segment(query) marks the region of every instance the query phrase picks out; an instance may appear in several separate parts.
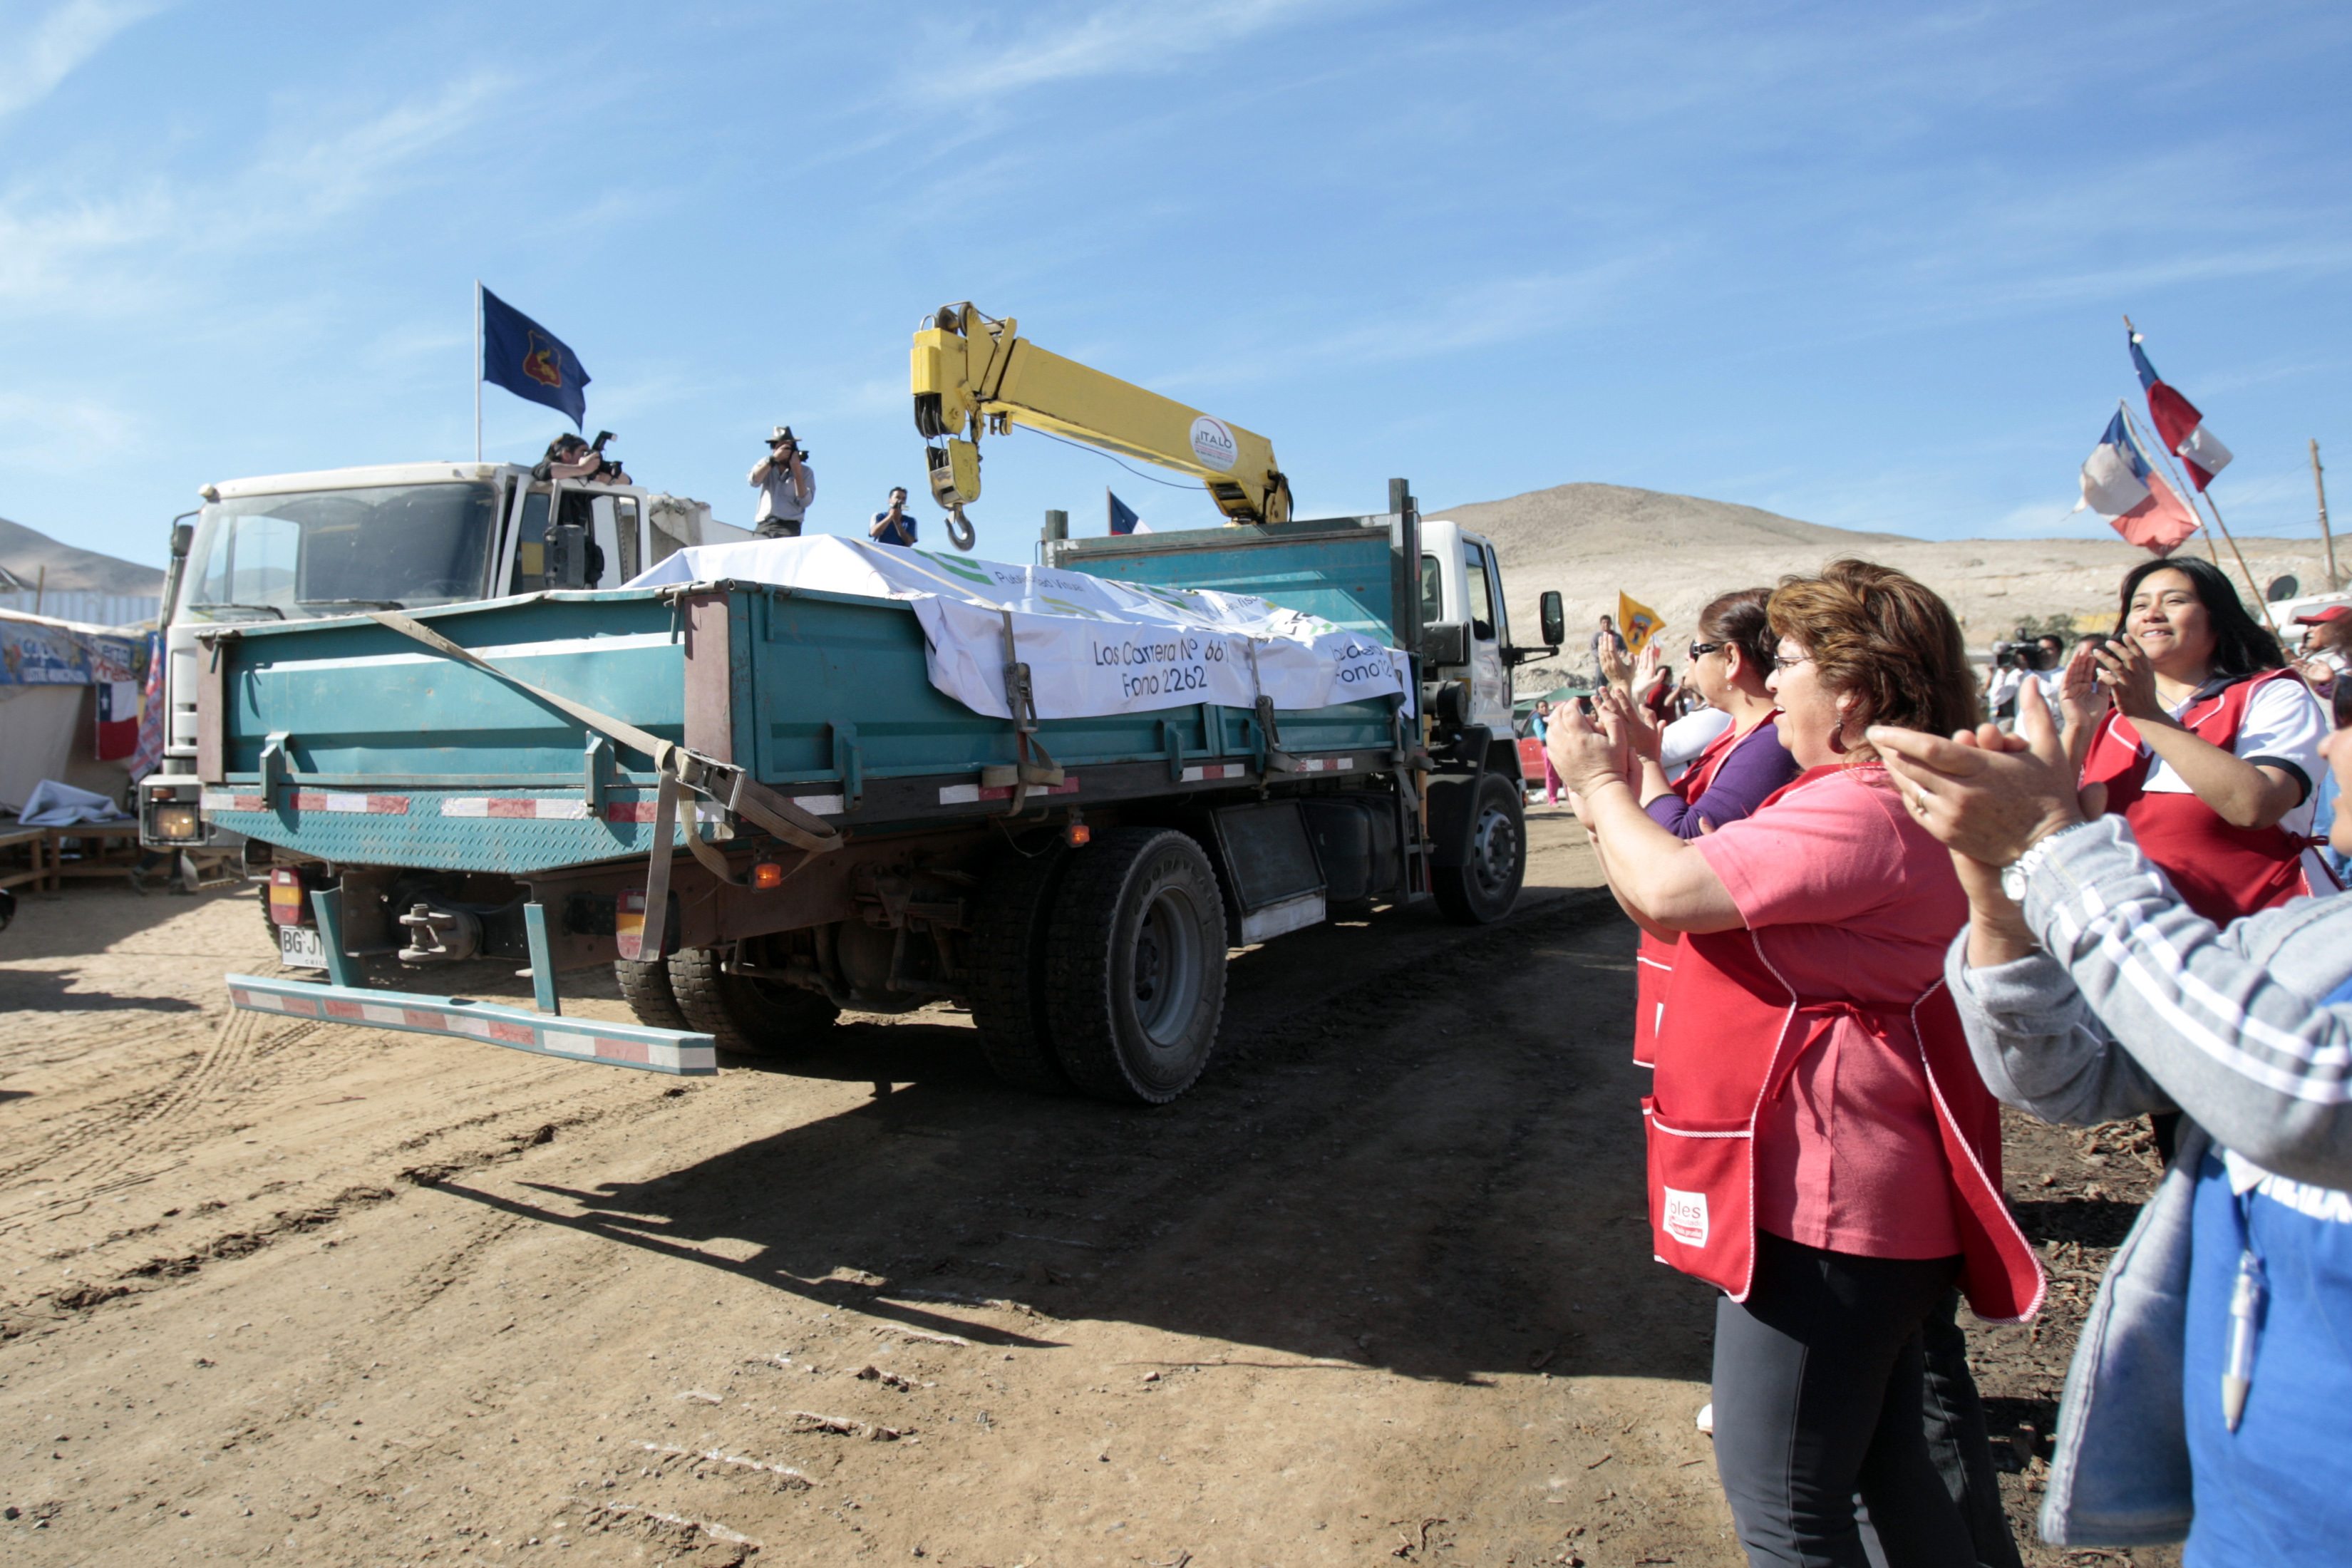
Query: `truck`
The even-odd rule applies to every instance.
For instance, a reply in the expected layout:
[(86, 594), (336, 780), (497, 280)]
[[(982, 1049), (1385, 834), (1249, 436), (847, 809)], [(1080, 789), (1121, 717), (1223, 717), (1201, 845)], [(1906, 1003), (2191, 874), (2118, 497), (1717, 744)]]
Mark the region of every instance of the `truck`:
[[(1296, 518), (1269, 447), (1247, 483), (1255, 515), (1208, 529), (1041, 542), (1044, 565), (1160, 593), (1249, 594), (1376, 641), (1403, 663), (1402, 690), (1308, 709), (1209, 700), (1108, 714), (1041, 718), (1008, 616), (1001, 718), (950, 699), (930, 679), (924, 627), (908, 601), (719, 576), (617, 590), (552, 586), (492, 600), (308, 621), (251, 620), (206, 629), (191, 663), (194, 773), (206, 821), (268, 848), (268, 906), (291, 973), (228, 977), (235, 1006), (459, 1037), (591, 1062), (684, 1075), (716, 1072), (719, 1055), (777, 1058), (808, 1047), (843, 1011), (900, 1014), (942, 1000), (969, 1008), (986, 1062), (1010, 1083), (1129, 1103), (1164, 1104), (1198, 1079), (1216, 1045), (1229, 952), (1376, 906), (1424, 907), (1472, 925), (1505, 918), (1526, 876), (1523, 784), (1509, 723), (1511, 666), (1558, 650), (1561, 596), (1541, 595), (1542, 647), (1513, 644), (1493, 542), (1444, 520), (1426, 520), (1402, 479), (1382, 514)], [(927, 404), (940, 379), (1004, 363), (1013, 332), (963, 308), (940, 311), (925, 331), (1002, 336), (915, 358), (919, 428), (967, 448), (933, 462), (934, 493), (958, 509), (978, 495), (977, 435), (1032, 416), (1147, 458), (1183, 440), (1215, 495), (1234, 426), (1195, 439), (1199, 414), (1062, 360), (1050, 406), (1014, 403), (1002, 379)], [(534, 990), (531, 1008), (383, 987), (384, 977), (478, 958), (521, 965)], [(634, 1024), (564, 1013), (557, 977), (611, 964)]]
[(242, 479), (203, 485), (200, 508), (173, 520), (164, 599), (164, 752), (157, 771), (142, 782), (135, 796), (142, 846), (179, 856), (191, 880), (211, 880), (243, 865), (243, 839), (203, 816), (196, 773), (194, 674), (200, 637), (207, 629), (258, 621), (334, 619), (362, 606), (423, 607), (541, 591), (614, 585), (681, 548), (753, 536), (712, 519), (708, 504), (630, 485), (541, 479), (518, 464), (446, 461), (371, 466)]

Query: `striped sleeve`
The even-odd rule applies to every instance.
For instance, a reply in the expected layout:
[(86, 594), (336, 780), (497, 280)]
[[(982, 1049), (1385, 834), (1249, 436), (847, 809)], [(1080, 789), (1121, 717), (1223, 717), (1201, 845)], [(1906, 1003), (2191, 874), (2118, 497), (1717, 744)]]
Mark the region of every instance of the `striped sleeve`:
[(2222, 1143), (2271, 1170), (2332, 1187), (2352, 1184), (2352, 1004), (2333, 999), (2352, 977), (2352, 895), (2302, 901), (2218, 929), (2184, 906), (2160, 871), (2144, 858), (2120, 818), (2108, 818), (2054, 841), (2030, 878), (2025, 912), (2048, 952), (2063, 966), (2089, 1008), (2172, 1100)]

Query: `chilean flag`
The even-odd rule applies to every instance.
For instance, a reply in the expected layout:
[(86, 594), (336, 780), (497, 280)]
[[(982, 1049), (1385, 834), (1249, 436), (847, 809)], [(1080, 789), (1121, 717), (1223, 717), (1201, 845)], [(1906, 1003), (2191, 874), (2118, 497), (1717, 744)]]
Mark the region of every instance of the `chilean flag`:
[(2120, 410), (2081, 469), (2082, 498), (2075, 510), (2095, 509), (2127, 541), (2164, 557), (2196, 532), (2200, 524), (2161, 478), (2154, 472), (2130, 436)]
[(2203, 425), (2201, 414), (2189, 400), (2159, 377), (2142, 349), (2142, 336), (2135, 331), (2128, 333), (2129, 351), (2139, 379), (2147, 394), (2150, 414), (2160, 439), (2184, 462), (2194, 488), (2202, 493), (2214, 477), (2231, 460), (2232, 455)]

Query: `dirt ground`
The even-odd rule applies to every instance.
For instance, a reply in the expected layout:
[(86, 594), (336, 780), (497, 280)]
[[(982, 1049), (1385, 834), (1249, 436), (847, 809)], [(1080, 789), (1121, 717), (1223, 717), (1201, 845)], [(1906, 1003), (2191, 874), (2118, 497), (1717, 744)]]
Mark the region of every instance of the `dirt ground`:
[[(1696, 1411), (1706, 1397), (1709, 1293), (1651, 1261), (1643, 1214), (1638, 1070), (1627, 1061), (1633, 944), (1570, 822), (1538, 811), (1528, 895), (1509, 922), (1470, 933), (1413, 911), (1299, 934), (1236, 957), (1221, 1056), (1192, 1094), (1149, 1113), (999, 1088), (950, 1011), (849, 1023), (807, 1060), (688, 1081), (546, 1060), (472, 1044), (228, 1012), (222, 973), (276, 969), (251, 893), (175, 899), (87, 889), (27, 900), (0, 947), (0, 1536), (11, 1563), (788, 1561), (1022, 1564), (1724, 1564), (1738, 1560)], [(2023, 1536), (2074, 1327), (2154, 1167), (2121, 1128), (2084, 1136), (2013, 1127), (2009, 1184), (2058, 1279), (2041, 1324), (1978, 1334), (1979, 1374), (2021, 1468), (2004, 1481)], [(509, 974), (455, 976), (461, 994), (524, 994)], [(624, 1016), (610, 985), (581, 986), (578, 1011)], [(2035, 1563), (2134, 1560), (2030, 1549)]]

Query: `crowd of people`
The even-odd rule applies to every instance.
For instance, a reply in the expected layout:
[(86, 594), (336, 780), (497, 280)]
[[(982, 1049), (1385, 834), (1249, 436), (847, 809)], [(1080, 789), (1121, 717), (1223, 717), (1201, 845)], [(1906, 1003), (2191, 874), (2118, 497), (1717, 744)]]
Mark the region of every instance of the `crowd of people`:
[[(2352, 616), (2323, 617), (2294, 660), (2207, 563), (2157, 559), (2126, 576), (2113, 636), (2036, 642), (1979, 679), (1945, 602), (1905, 574), (1858, 561), (1717, 597), (1700, 616), (1685, 685), (1720, 717), (1677, 773), (1652, 647), (1629, 666), (1603, 626), (1594, 698), (1542, 710), (1548, 779), (1586, 826), (1612, 893), (1643, 931), (1634, 1050), (1654, 1071), (1644, 1110), (1654, 1252), (1719, 1290), (1709, 1426), (1740, 1541), (1757, 1563), (2016, 1563), (1956, 1306), (1997, 1322), (2032, 1317), (2046, 1289), (2039, 1259), (2002, 1199), (1999, 1102), (2060, 1122), (2151, 1114), (2168, 1123), (2166, 1176), (2103, 1286), (2070, 1373), (2041, 1529), (2053, 1542), (2120, 1544), (2188, 1537), (2189, 1563), (2342, 1561), (2352, 1512), (2352, 904), (2315, 841), (2315, 811), (2352, 779)], [(2335, 848), (2352, 848), (2352, 816), (2336, 816)]]

